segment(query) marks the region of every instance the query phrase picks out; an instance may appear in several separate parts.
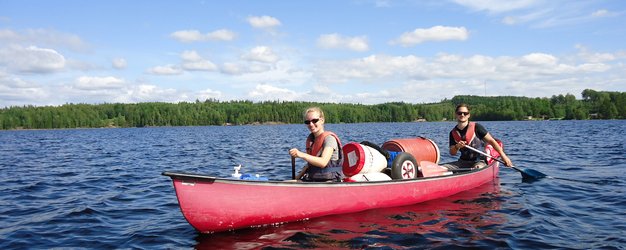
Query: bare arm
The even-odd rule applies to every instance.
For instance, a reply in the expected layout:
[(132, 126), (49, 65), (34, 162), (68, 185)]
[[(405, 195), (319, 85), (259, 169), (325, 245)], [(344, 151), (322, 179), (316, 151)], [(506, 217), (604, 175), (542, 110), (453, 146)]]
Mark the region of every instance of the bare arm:
[(332, 156), (334, 148), (330, 147), (325, 147), (322, 152), (321, 156), (314, 156), (298, 150), (298, 149), (294, 148), (289, 151), (289, 152), (291, 156), (300, 158), (304, 160), (311, 165), (322, 168), (325, 168), (330, 160)]
[(500, 155), (503, 161), (505, 162), (506, 166), (513, 166), (513, 164), (506, 154), (505, 154), (503, 150), (494, 138), (488, 133), (487, 133), (483, 139), (486, 142), (494, 148)]

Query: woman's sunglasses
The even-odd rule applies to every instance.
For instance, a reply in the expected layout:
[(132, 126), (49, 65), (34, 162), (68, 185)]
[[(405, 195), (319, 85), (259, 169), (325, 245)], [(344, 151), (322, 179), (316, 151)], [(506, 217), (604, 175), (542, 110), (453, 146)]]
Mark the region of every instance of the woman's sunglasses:
[(465, 116), (471, 114), (468, 112), (456, 112), (457, 115), (464, 115)]
[(310, 120), (306, 120), (305, 119), (304, 124), (309, 125), (311, 123), (315, 124), (321, 119), (314, 119)]

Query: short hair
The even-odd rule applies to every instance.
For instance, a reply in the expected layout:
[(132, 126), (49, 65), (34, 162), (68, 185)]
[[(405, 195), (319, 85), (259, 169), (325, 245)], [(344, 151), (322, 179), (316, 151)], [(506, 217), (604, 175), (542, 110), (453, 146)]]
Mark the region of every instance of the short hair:
[(468, 108), (466, 109), (469, 111), (471, 110), (469, 105), (465, 103), (461, 103), (457, 105), (455, 111), (456, 111), (460, 110), (458, 109), (462, 107)]
[(321, 108), (317, 107), (311, 107), (307, 109), (306, 109), (304, 113), (303, 112), (303, 116), (306, 120), (306, 115), (309, 113), (314, 112), (318, 112), (320, 116), (320, 118), (324, 118), (324, 113)]

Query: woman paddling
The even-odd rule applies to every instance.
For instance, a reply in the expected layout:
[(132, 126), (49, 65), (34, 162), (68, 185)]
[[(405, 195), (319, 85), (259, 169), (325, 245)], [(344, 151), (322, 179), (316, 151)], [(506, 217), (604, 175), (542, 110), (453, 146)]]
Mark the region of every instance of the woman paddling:
[(311, 181), (341, 181), (344, 177), (341, 162), (342, 164), (341, 144), (340, 140), (336, 134), (332, 132), (324, 130), (325, 119), (323, 111), (318, 107), (310, 107), (304, 113), (304, 123), (311, 133), (306, 140), (306, 152), (302, 152), (296, 148), (289, 149), (289, 154), (295, 158), (301, 158), (307, 162), (306, 166), (297, 177), (296, 180)]

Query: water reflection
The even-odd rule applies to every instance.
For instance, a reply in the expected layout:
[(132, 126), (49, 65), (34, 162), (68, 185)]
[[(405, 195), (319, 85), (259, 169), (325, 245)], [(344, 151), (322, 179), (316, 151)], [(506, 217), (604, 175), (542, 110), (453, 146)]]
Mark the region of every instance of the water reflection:
[(235, 249), (280, 248), (364, 248), (385, 246), (394, 248), (411, 247), (462, 246), (501, 247), (506, 243), (497, 239), (497, 228), (507, 220), (504, 214), (491, 212), (499, 210), (501, 201), (499, 179), (468, 191), (445, 198), (408, 206), (378, 209), (355, 213), (327, 216), (299, 222), (287, 223), (282, 225), (248, 229), (212, 234), (198, 234), (196, 249)]

